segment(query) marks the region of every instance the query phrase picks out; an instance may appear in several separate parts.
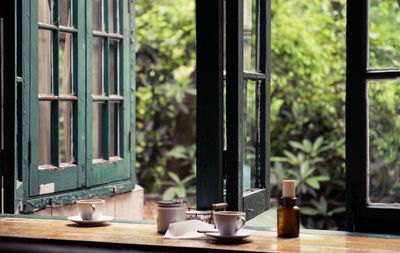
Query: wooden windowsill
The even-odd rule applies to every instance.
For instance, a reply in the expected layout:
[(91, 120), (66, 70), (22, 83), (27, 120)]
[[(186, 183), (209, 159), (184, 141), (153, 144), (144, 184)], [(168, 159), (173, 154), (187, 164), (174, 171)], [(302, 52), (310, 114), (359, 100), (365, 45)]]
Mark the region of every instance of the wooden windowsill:
[[(22, 218), (16, 218), (9, 215), (1, 215), (0, 220), (0, 251), (4, 250), (15, 249), (16, 245), (23, 248), (27, 251), (40, 247), (38, 251), (51, 252), (47, 249), (56, 247), (69, 249), (73, 247), (89, 247), (96, 252), (101, 252), (105, 249), (115, 251), (128, 249), (138, 251), (193, 252), (227, 251), (262, 252), (374, 252), (380, 251), (389, 252), (397, 252), (400, 248), (400, 236), (376, 235), (340, 232), (332, 233), (317, 230), (303, 231), (299, 238), (286, 239), (277, 237), (275, 231), (256, 230), (254, 234), (242, 244), (229, 244), (219, 243), (207, 238), (185, 240), (169, 239), (163, 239), (162, 235), (156, 232), (156, 224), (133, 222), (128, 223), (118, 222), (112, 222), (107, 225), (99, 227), (80, 227), (64, 218), (54, 219)], [(248, 229), (258, 229), (253, 226)]]

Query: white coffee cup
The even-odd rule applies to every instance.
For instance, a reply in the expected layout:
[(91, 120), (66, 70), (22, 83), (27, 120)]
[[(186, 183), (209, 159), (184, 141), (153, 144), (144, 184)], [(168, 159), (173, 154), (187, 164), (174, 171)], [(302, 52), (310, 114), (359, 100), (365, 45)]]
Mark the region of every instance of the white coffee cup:
[(214, 212), (214, 222), (220, 234), (226, 236), (231, 235), (235, 235), (237, 231), (243, 228), (246, 223), (246, 219), (245, 218), (246, 214), (244, 212), (230, 211), (222, 211), (218, 212)]
[(100, 218), (101, 217), (104, 210), (105, 202), (103, 199), (90, 199), (88, 200), (81, 200), (77, 201), (78, 211), (79, 209), (79, 214), (82, 220), (96, 220)]

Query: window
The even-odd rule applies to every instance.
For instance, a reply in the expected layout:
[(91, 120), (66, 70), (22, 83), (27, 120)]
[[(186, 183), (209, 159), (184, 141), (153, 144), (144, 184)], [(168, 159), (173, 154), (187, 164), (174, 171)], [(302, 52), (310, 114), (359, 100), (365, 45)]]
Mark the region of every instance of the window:
[[(207, 209), (213, 203), (227, 201), (229, 209), (245, 211), (249, 220), (269, 207), (269, 99), (270, 15), (270, 1), (225, 1), (221, 0), (211, 4), (196, 0), (197, 32), (197, 167), (198, 171), (197, 190), (197, 207)], [(246, 47), (253, 39), (254, 56), (253, 63)], [(247, 104), (250, 94), (254, 97), (254, 105), (251, 111), (251, 104)], [(226, 63), (226, 94), (224, 90), (224, 63)], [(224, 130), (224, 117), (226, 117), (226, 136)], [(224, 45), (226, 45), (226, 55), (224, 55)], [(226, 141), (226, 149), (224, 149), (224, 137)], [(253, 27), (254, 36), (250, 36)], [(248, 119), (254, 118), (253, 123)], [(250, 19), (254, 22), (252, 27)]]
[(128, 191), (134, 187), (135, 174), (134, 143), (135, 110), (134, 97), (135, 84), (134, 65), (134, 6), (132, 1), (114, 0), (38, 0), (34, 1), (15, 1), (17, 12), (17, 76), (18, 95), (15, 114), (18, 124), (16, 129), (17, 157), (18, 171), (14, 187), (17, 193), (13, 205), (15, 210), (22, 199), (22, 211), (29, 212), (49, 205), (74, 203), (77, 198), (110, 195)]
[[(398, 155), (396, 133), (398, 129), (397, 121), (398, 113), (397, 99), (399, 82), (394, 80), (400, 78), (400, 70), (398, 64), (398, 42), (392, 50), (390, 36), (397, 31), (400, 10), (397, 2), (370, 0), (366, 0), (359, 2), (347, 1), (347, 62), (346, 105), (346, 188), (347, 230), (354, 231), (388, 233), (398, 233), (399, 220), (394, 218), (400, 214), (399, 193), (396, 187), (398, 170), (397, 159)], [(383, 40), (384, 46), (376, 47), (376, 40)], [(386, 176), (386, 180), (382, 180), (381, 175)], [(385, 29), (385, 33), (378, 29)], [(384, 24), (379, 27), (378, 23)]]

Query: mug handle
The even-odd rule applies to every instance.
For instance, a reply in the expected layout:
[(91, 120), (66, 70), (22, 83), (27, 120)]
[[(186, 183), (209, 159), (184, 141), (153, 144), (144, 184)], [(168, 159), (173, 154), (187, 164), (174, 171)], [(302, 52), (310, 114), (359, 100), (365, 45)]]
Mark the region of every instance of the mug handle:
[(246, 222), (246, 219), (244, 217), (241, 216), (237, 218), (241, 220), (241, 225), (240, 226), (236, 228), (236, 232), (237, 231), (241, 229), (245, 226)]

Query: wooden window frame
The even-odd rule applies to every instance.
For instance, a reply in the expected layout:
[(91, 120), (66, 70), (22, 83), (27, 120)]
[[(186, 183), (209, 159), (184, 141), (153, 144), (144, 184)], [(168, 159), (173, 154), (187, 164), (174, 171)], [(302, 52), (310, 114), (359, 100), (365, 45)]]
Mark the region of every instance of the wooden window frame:
[[(257, 0), (256, 37), (256, 72), (243, 71), (243, 0), (205, 2), (196, 0), (197, 63), (197, 137), (196, 141), (197, 149), (197, 209), (209, 209), (212, 203), (227, 201), (229, 210), (236, 210), (245, 211), (249, 220), (268, 208), (270, 195), (269, 182), (270, 169), (269, 164), (269, 140), (270, 130), (269, 126), (270, 98), (270, 0)], [(244, 116), (243, 108), (245, 96), (243, 92), (243, 84), (249, 80), (255, 80), (260, 92), (258, 98), (260, 112), (258, 116), (259, 132), (260, 136), (256, 152), (256, 168), (259, 173), (258, 182), (255, 189), (243, 192), (242, 185), (243, 161), (243, 148), (245, 144), (245, 137), (243, 132)], [(223, 73), (224, 17), (226, 13), (226, 129), (227, 149), (224, 151), (223, 115), (224, 111), (223, 84)], [(223, 187), (224, 175), (226, 175), (226, 196)], [(224, 3), (227, 7), (224, 12)]]
[(369, 69), (367, 64), (368, 62), (368, 42), (369, 4), (368, 0), (360, 1), (347, 1), (347, 24), (346, 43), (347, 47), (346, 51), (347, 55), (346, 80), (346, 219), (348, 231), (399, 234), (400, 219), (395, 218), (400, 215), (400, 207), (388, 204), (374, 204), (368, 203), (368, 170), (369, 166), (368, 147), (368, 105), (367, 82), (370, 80), (389, 80), (395, 78), (400, 78), (400, 69)]
[[(91, 144), (92, 140), (91, 119), (93, 98), (90, 91), (92, 84), (92, 43), (93, 33), (88, 31), (92, 31), (92, 1), (73, 0), (73, 28), (42, 24), (38, 24), (38, 1), (23, 1), (15, 0), (8, 3), (12, 10), (8, 20), (13, 20), (14, 26), (10, 26), (15, 33), (14, 37), (7, 38), (7, 43), (12, 43), (15, 49), (14, 54), (6, 56), (7, 61), (15, 62), (15, 71), (11, 71), (16, 89), (10, 92), (16, 96), (11, 103), (7, 103), (12, 109), (8, 119), (16, 123), (15, 128), (7, 127), (6, 132), (14, 144), (6, 151), (16, 159), (3, 170), (8, 172), (5, 178), (5, 190), (11, 194), (4, 199), (6, 212), (15, 212), (19, 206), (22, 212), (30, 212), (48, 206), (70, 204), (81, 198), (99, 196), (108, 196), (129, 191), (135, 187), (135, 50), (134, 0), (119, 0), (120, 22), (120, 34), (105, 34), (106, 39), (119, 39), (119, 60), (120, 96), (108, 96), (104, 98), (107, 102), (116, 101), (120, 104), (120, 159), (113, 158), (104, 161), (100, 164), (94, 164), (91, 155), (92, 149)], [(51, 100), (73, 100), (74, 106), (74, 156), (76, 162), (70, 166), (62, 167), (57, 163), (46, 169), (38, 169), (38, 101), (51, 99), (44, 97), (38, 97), (37, 85), (38, 77), (38, 29), (45, 29), (57, 34), (62, 30), (73, 34), (73, 48), (74, 98), (55, 96)], [(40, 186), (45, 187), (53, 183), (53, 189), (48, 192), (40, 192)], [(54, 0), (56, 8), (59, 0)]]

